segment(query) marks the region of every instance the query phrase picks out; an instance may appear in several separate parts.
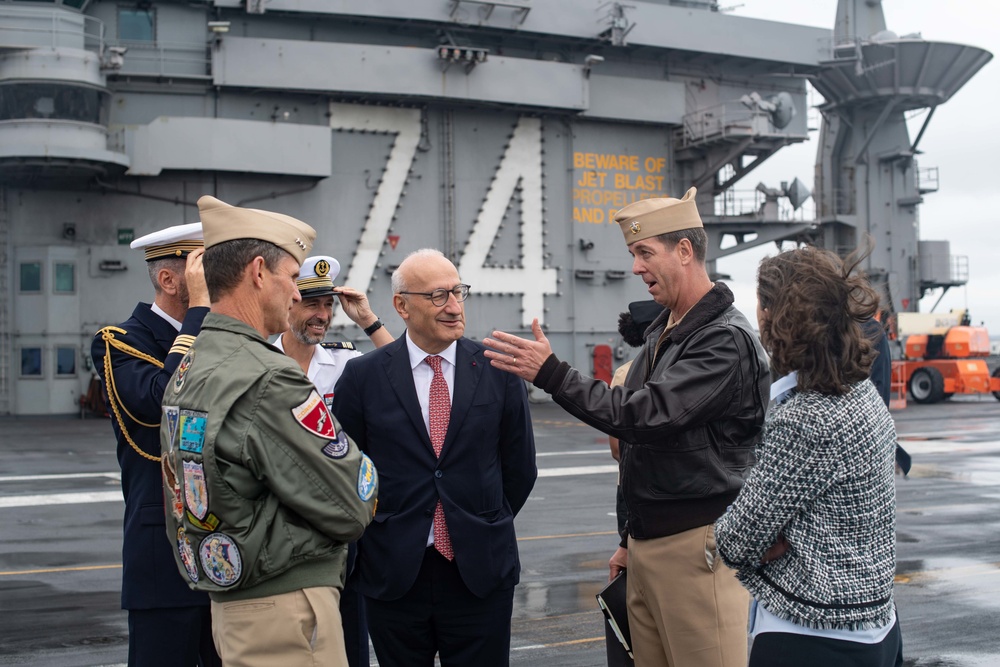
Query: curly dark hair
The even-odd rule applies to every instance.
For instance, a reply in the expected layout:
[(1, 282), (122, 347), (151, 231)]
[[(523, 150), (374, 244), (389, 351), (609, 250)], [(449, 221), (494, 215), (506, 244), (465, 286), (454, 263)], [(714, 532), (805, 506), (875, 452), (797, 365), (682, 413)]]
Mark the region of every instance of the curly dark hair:
[(845, 261), (830, 251), (806, 246), (763, 259), (759, 265), (757, 290), (760, 308), (767, 311), (759, 324), (762, 344), (769, 352), (775, 372), (781, 376), (797, 370), (799, 389), (816, 391), (827, 395), (843, 395), (849, 391), (850, 385), (867, 378), (877, 352), (869, 338), (864, 335), (860, 323), (874, 316), (878, 309), (879, 297), (864, 275), (854, 272), (870, 251), (852, 253)]

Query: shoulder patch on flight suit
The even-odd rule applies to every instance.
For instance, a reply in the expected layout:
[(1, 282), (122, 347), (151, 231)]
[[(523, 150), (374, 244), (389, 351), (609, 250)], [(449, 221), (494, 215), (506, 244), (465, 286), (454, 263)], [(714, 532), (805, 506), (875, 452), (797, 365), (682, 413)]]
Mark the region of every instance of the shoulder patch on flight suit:
[(203, 465), (194, 461), (183, 461), (184, 491), (184, 498), (188, 511), (200, 520), (205, 518), (208, 512), (208, 493)]
[(184, 510), (183, 503), (181, 497), (181, 489), (174, 470), (173, 465), (172, 457), (168, 455), (161, 457), (161, 472), (165, 487), (168, 489), (169, 501), (170, 508), (173, 515), (178, 521), (182, 518)]
[(179, 418), (179, 406), (169, 406), (163, 405), (162, 410), (167, 422), (168, 430), (168, 451), (172, 452), (175, 446), (175, 440)]
[(294, 418), (304, 429), (320, 437), (330, 440), (336, 439), (336, 432), (332, 417), (325, 403), (314, 388), (303, 403), (290, 409)]
[(349, 441), (345, 432), (341, 431), (336, 439), (332, 440), (323, 447), (322, 452), (325, 456), (334, 459), (340, 459), (345, 457), (349, 450)]
[(175, 393), (179, 393), (184, 383), (185, 377), (193, 361), (194, 353), (194, 349), (189, 349), (184, 356), (177, 368), (173, 388)]
[(194, 583), (199, 582), (199, 576), (195, 559), (194, 551), (189, 539), (186, 534), (183, 527), (179, 527), (177, 531), (177, 546), (180, 557), (189, 578)]
[(351, 342), (343, 341), (345, 342), (323, 342), (319, 344), (326, 349), (337, 349), (356, 350), (355, 345)]
[(229, 587), (238, 581), (242, 573), (242, 559), (238, 548), (233, 539), (223, 533), (212, 533), (202, 540), (199, 549), (200, 562), (207, 578), (220, 587)]
[(206, 426), (208, 413), (191, 410), (180, 410), (179, 425), (180, 437), (179, 446), (180, 450), (198, 454), (202, 452), (204, 445)]
[(371, 459), (363, 453), (361, 463), (359, 470), (357, 492), (362, 501), (368, 501), (373, 495), (377, 486), (377, 471)]
[(216, 530), (220, 521), (216, 515), (210, 513), (202, 520), (195, 516), (189, 511), (188, 511), (185, 516), (186, 521), (199, 528), (207, 532), (212, 532)]

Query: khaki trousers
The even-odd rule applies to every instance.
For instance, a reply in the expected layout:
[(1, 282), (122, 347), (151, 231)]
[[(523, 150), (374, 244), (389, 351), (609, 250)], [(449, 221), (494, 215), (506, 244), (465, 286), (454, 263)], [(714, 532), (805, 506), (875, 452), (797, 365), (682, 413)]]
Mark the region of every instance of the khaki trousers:
[(344, 667), (348, 666), (339, 607), (340, 591), (333, 587), (317, 587), (303, 589), (275, 596), (220, 603), (213, 601), (211, 605), (213, 640), (225, 667)]
[(749, 595), (736, 578), (734, 572), (723, 564), (716, 551), (713, 525), (708, 525), (665, 537), (646, 540), (628, 539), (627, 603), (631, 636), (636, 667), (744, 667), (747, 663), (747, 628)]

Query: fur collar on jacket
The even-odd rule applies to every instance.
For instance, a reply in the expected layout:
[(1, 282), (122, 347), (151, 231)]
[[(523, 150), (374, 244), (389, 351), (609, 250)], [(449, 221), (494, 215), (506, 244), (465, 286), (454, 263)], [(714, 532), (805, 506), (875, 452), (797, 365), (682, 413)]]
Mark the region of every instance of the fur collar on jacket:
[[(667, 339), (672, 342), (680, 342), (692, 333), (716, 318), (734, 303), (734, 296), (726, 284), (721, 282), (716, 282), (710, 291), (692, 307), (679, 324), (668, 334)], [(647, 338), (655, 332), (662, 331), (668, 321), (670, 314), (670, 310), (665, 308), (644, 333)]]

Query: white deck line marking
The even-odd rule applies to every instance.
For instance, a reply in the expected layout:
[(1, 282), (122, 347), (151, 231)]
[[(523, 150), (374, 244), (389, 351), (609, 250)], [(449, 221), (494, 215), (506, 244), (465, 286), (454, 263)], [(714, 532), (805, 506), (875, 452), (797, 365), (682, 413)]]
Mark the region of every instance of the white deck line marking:
[[(97, 503), (106, 502), (124, 502), (120, 490), (109, 491), (62, 493), (39, 495), (21, 495), (0, 497), (0, 508), (25, 507), (35, 507), (52, 505)], [(618, 473), (617, 463), (609, 465), (568, 467), (542, 469), (538, 470), (538, 477), (560, 477), (597, 474)], [(63, 479), (79, 477), (106, 477), (117, 476), (117, 473), (87, 474), (81, 474), (28, 476), (15, 478), (0, 478), (0, 481), (28, 481), (40, 479)]]
[(112, 472), (82, 473), (52, 474), (0, 477), (0, 483), (5, 482), (37, 481), (69, 479), (97, 478), (104, 477), (119, 480), (121, 479), (121, 473), (117, 471)]
[(610, 456), (610, 449), (606, 447), (601, 449), (581, 450), (554, 452), (537, 452), (535, 457), (565, 456), (574, 455), (590, 455), (597, 454)]
[(538, 469), (538, 477), (558, 477), (582, 475), (610, 473), (618, 473), (619, 469), (618, 464), (612, 465), (590, 466)]
[(23, 496), (14, 496), (0, 497), (0, 508), (21, 507), (31, 507), (52, 505), (77, 504), (108, 502), (124, 502), (121, 490), (106, 492), (89, 492)]

